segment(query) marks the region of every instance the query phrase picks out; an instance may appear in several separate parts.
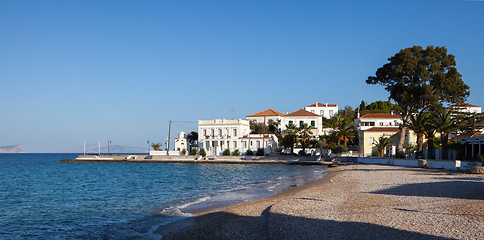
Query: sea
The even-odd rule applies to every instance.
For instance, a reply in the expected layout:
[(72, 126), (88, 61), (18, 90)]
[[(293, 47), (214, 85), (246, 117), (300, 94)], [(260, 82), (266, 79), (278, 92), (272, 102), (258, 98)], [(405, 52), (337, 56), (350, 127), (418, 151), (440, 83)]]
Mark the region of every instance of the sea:
[(262, 198), (286, 191), (292, 186), (301, 185), (322, 178), (326, 171), (325, 167), (319, 166), (228, 164), (195, 164), (143, 163), (63, 162), (59, 160), (76, 158), (78, 154), (31, 154), (0, 154), (0, 239), (160, 239), (163, 235), (154, 232), (160, 227), (190, 217), (194, 212)]

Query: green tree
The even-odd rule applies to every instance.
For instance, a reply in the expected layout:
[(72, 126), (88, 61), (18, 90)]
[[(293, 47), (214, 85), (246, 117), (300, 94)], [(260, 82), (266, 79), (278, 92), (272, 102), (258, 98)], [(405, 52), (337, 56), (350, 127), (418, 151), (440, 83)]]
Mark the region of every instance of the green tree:
[(198, 140), (198, 133), (194, 131), (191, 131), (191, 132), (187, 134), (186, 139), (187, 137), (187, 142), (191, 144), (195, 144)]
[(383, 157), (385, 151), (390, 144), (391, 143), (391, 139), (387, 137), (381, 136), (379, 139), (375, 144), (379, 153), (380, 157)]
[(284, 132), (281, 145), (285, 147), (286, 148), (290, 148), (291, 150), (291, 155), (294, 151), (294, 144), (295, 144), (297, 139), (297, 135), (298, 129), (296, 125), (291, 122), (290, 123), (286, 125), (286, 129)]
[(162, 146), (162, 144), (160, 143), (152, 143), (151, 146), (153, 149), (153, 150), (158, 151), (160, 151), (160, 149)]
[(240, 154), (240, 153), (238, 149), (235, 149), (233, 153), (231, 154), (234, 156), (239, 156)]
[[(408, 122), (410, 117), (413, 113), (421, 112), (429, 108), (437, 108), (446, 104), (460, 103), (465, 101), (469, 95), (469, 88), (463, 81), (461, 75), (456, 68), (455, 56), (447, 53), (446, 47), (438, 47), (428, 46), (425, 50), (420, 46), (414, 46), (414, 47), (402, 49), (396, 54), (388, 59), (389, 62), (385, 64), (376, 71), (376, 76), (370, 76), (365, 82), (373, 85), (378, 84), (384, 86), (390, 95), (390, 99), (394, 100), (401, 107), (402, 119), (405, 126)], [(403, 150), (403, 145), (406, 128), (403, 126), (401, 136), (398, 147), (399, 152)]]
[(199, 153), (202, 157), (205, 157), (206, 156), (206, 152), (204, 148), (200, 148)]
[(326, 139), (322, 138), (320, 138), (320, 140), (315, 143), (315, 147), (319, 149), (322, 156), (323, 149), (327, 149), (329, 146)]

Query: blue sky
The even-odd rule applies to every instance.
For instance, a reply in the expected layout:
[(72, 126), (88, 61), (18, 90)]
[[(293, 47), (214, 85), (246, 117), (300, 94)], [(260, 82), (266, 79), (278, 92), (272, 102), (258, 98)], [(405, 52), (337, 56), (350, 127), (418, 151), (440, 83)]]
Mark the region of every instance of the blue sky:
[(387, 100), (388, 95), (381, 86), (369, 86), (364, 81), (400, 49), (417, 45), (447, 46), (448, 52), (456, 56), (458, 70), (471, 88), (469, 103), (484, 106), (484, 66), (484, 1), (426, 1), (172, 1), (16, 1), (1, 0), (0, 5), (0, 100), (2, 116), (0, 120), (0, 146), (22, 144), (28, 152), (52, 152), (75, 146), (82, 146), (84, 139), (89, 144), (111, 140), (113, 144), (144, 147), (147, 141), (162, 142), (167, 138), (169, 120), (175, 120), (171, 136), (182, 130), (196, 130), (198, 119), (238, 118), (270, 108), (283, 112), (291, 112), (318, 101), (338, 104), (341, 108), (347, 105), (355, 107), (362, 101)]

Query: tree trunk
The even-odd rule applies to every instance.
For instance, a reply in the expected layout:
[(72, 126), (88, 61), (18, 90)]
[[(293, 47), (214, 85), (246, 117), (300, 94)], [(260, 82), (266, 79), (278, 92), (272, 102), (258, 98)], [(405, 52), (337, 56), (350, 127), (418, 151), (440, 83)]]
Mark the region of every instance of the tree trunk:
[(442, 159), (444, 160), (448, 160), (447, 152), (447, 148), (449, 135), (448, 133), (441, 133), (442, 147)]
[(419, 155), (422, 154), (423, 148), (423, 134), (417, 134), (417, 151)]
[(435, 151), (434, 147), (434, 143), (432, 139), (429, 139), (427, 142), (428, 158), (429, 159), (435, 159), (434, 153)]
[(406, 127), (403, 127), (400, 132), (400, 136), (398, 145), (397, 149), (398, 150), (396, 151), (403, 152), (404, 148), (405, 137), (407, 129)]

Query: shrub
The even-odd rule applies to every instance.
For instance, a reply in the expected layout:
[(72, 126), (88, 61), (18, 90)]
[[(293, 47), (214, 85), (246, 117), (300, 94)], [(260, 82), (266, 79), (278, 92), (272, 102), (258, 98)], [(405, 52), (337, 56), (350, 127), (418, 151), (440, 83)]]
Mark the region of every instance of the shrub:
[(397, 151), (396, 156), (396, 158), (405, 158), (406, 157), (404, 152), (402, 151)]
[(190, 155), (196, 155), (198, 151), (198, 149), (196, 148), (192, 148), (190, 152)]
[(200, 154), (203, 158), (204, 157), (206, 156), (206, 152), (204, 148), (201, 148), (200, 150)]
[(301, 150), (298, 152), (298, 156), (305, 156), (308, 155), (304, 152), (306, 151)]
[(380, 157), (380, 154), (378, 150), (372, 150), (371, 156), (374, 157)]
[(237, 149), (233, 151), (235, 152), (232, 153), (233, 156), (239, 156), (240, 154), (239, 150)]
[(182, 155), (186, 155), (187, 151), (188, 150), (184, 149), (182, 151)]
[(230, 150), (229, 149), (225, 149), (222, 154), (224, 156), (230, 156)]
[(478, 155), (479, 158), (482, 163), (483, 167), (484, 165), (484, 155)]
[(265, 154), (264, 149), (263, 148), (259, 148), (256, 153), (256, 156), (264, 156)]
[(249, 149), (249, 150), (246, 151), (246, 155), (249, 156), (253, 156), (253, 151)]
[(343, 153), (348, 151), (346, 146), (342, 145), (338, 145), (338, 147), (337, 145), (333, 151), (335, 153)]

